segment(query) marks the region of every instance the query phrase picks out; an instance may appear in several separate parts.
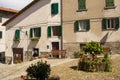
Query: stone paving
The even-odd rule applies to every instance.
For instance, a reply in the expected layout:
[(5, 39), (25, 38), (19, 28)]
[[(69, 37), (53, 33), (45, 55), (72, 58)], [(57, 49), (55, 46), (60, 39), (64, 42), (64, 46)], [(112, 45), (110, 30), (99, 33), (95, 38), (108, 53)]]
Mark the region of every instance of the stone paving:
[(26, 74), (25, 70), (33, 63), (35, 63), (41, 60), (46, 61), (47, 61), (47, 63), (51, 65), (51, 67), (59, 65), (65, 63), (75, 60), (77, 59), (68, 59), (70, 58), (64, 59), (47, 59), (43, 58), (45, 59), (38, 59), (28, 62), (26, 62), (18, 64), (6, 65), (8, 64), (0, 64), (0, 80), (11, 80), (17, 77), (21, 77), (19, 76), (24, 75)]

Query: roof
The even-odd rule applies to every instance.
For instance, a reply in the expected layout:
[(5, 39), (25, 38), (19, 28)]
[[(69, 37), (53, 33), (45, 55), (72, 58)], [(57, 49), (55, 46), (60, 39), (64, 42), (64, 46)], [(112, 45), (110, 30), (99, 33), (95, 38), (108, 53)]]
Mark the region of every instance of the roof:
[(0, 7), (0, 10), (5, 11), (16, 13), (20, 12), (19, 11), (19, 10), (12, 9), (10, 8)]
[(17, 17), (25, 11), (35, 4), (41, 0), (33, 0), (32, 2), (25, 7), (14, 16), (8, 20), (4, 23), (1, 25), (5, 26)]

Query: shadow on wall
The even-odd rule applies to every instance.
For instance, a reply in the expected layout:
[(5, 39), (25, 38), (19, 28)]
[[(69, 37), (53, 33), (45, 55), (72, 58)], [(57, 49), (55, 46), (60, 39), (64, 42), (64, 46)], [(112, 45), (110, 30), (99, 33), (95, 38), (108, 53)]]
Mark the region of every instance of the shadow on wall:
[(100, 41), (102, 44), (105, 44), (106, 40), (107, 42), (109, 32), (108, 31), (105, 35)]
[(39, 41), (30, 41), (29, 46), (28, 44), (27, 50), (31, 50), (31, 49), (35, 48)]
[[(37, 3), (34, 4), (34, 2), (32, 7), (28, 6), (29, 9), (27, 9), (27, 11), (25, 11), (24, 10), (19, 12), (18, 14), (23, 13), (23, 11), (24, 11), (25, 14), (22, 15), (19, 15), (17, 18), (13, 20), (12, 25), (10, 25), (9, 27), (6, 27), (6, 30), (8, 30), (14, 26), (26, 19), (25, 18), (26, 18), (41, 8), (45, 5), (51, 2), (51, 0), (40, 0), (40, 1), (42, 4), (37, 4), (37, 3), (39, 3), (38, 1)], [(34, 6), (35, 4), (36, 6)], [(36, 4), (37, 4), (37, 5)]]

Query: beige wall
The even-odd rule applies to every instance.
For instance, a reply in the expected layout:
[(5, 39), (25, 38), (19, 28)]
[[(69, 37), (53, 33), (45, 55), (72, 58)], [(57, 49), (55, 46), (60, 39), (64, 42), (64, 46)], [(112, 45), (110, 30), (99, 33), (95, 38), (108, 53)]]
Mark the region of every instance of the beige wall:
[(2, 26), (2, 24), (16, 14), (14, 13), (3, 11), (0, 10), (0, 15), (2, 18), (2, 22), (0, 22), (0, 31), (2, 31), (2, 38), (0, 40), (0, 52), (5, 52), (6, 44), (5, 39), (6, 41), (6, 27), (4, 26)]
[[(61, 24), (61, 17), (60, 19), (61, 13), (60, 4), (60, 0), (40, 0), (40, 1), (31, 7), (16, 18), (8, 24), (7, 25), (7, 37), (11, 36), (11, 38), (7, 38), (7, 43), (6, 54), (7, 52), (6, 56), (11, 56), (13, 55), (12, 48), (23, 48), (25, 54), (25, 51), (32, 51), (33, 48), (39, 48), (39, 51), (42, 52), (50, 52), (52, 48), (52, 42), (59, 42), (59, 44), (61, 44), (60, 40), (61, 39), (56, 36), (53, 36), (50, 38), (47, 37), (47, 30), (48, 26), (60, 26)], [(30, 28), (34, 28), (35, 27), (41, 27), (41, 36), (39, 40), (40, 41), (31, 41), (29, 37), (30, 29)], [(57, 3), (55, 2), (59, 3), (59, 12), (58, 14), (53, 16), (52, 14), (51, 16), (51, 4), (53, 3)], [(20, 29), (21, 30), (20, 33), (21, 38), (20, 42), (17, 42), (17, 43), (13, 41), (14, 37), (14, 34), (16, 29)], [(47, 46), (48, 44), (50, 48), (48, 49), (47, 50)], [(26, 31), (29, 34), (27, 35), (26, 36)], [(61, 46), (62, 45), (58, 46), (61, 47)]]
[[(87, 11), (78, 12), (77, 9), (78, 11), (78, 3), (77, 1), (79, 0), (62, 0), (62, 5), (63, 3), (62, 8), (63, 6), (62, 12), (63, 28), (63, 41), (64, 43), (77, 42), (88, 42), (92, 40), (97, 41), (102, 41), (111, 42), (120, 41), (120, 37), (117, 36), (118, 33), (120, 36), (120, 29), (115, 31), (116, 30), (106, 31), (102, 31), (102, 18), (107, 17), (119, 17), (120, 15), (120, 0), (115, 0), (115, 4), (116, 8), (114, 9), (109, 9), (105, 10), (104, 7), (105, 9), (105, 0), (98, 0), (100, 1), (92, 0), (86, 0), (87, 4), (86, 2), (86, 7)], [(90, 19), (90, 30), (86, 32), (74, 32), (74, 22), (77, 20), (83, 20), (85, 19)], [(106, 35), (107, 37), (107, 39), (102, 39), (105, 38)]]

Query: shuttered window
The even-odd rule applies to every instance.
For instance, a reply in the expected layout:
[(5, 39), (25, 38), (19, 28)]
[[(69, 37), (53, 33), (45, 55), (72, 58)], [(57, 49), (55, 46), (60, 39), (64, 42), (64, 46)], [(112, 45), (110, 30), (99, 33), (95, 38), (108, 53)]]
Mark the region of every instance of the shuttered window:
[(20, 40), (20, 30), (18, 28), (15, 32), (15, 40)]
[(114, 0), (106, 0), (106, 7), (113, 7), (114, 5)]
[(2, 31), (0, 31), (0, 39), (2, 39)]
[(39, 28), (31, 28), (30, 31), (30, 38), (40, 38), (41, 36), (41, 27), (37, 27)]
[(62, 26), (58, 26), (58, 36), (62, 36)]
[(59, 8), (58, 7), (58, 3), (53, 3), (51, 6), (51, 14), (58, 14)]
[(80, 21), (75, 21), (74, 25), (74, 29), (75, 33), (77, 31), (86, 31), (90, 30), (90, 20), (78, 20)]
[(78, 8), (79, 10), (83, 10), (86, 9), (86, 0), (78, 0)]
[(62, 36), (62, 26), (49, 26), (47, 30), (47, 33), (48, 37), (55, 36)]
[(51, 37), (51, 33), (52, 29), (51, 28), (53, 27), (49, 26), (48, 27), (47, 32), (47, 36), (50, 37)]
[(114, 29), (118, 29), (120, 25), (119, 24), (119, 18), (107, 18), (109, 19), (104, 18), (102, 21), (102, 29), (105, 30)]

